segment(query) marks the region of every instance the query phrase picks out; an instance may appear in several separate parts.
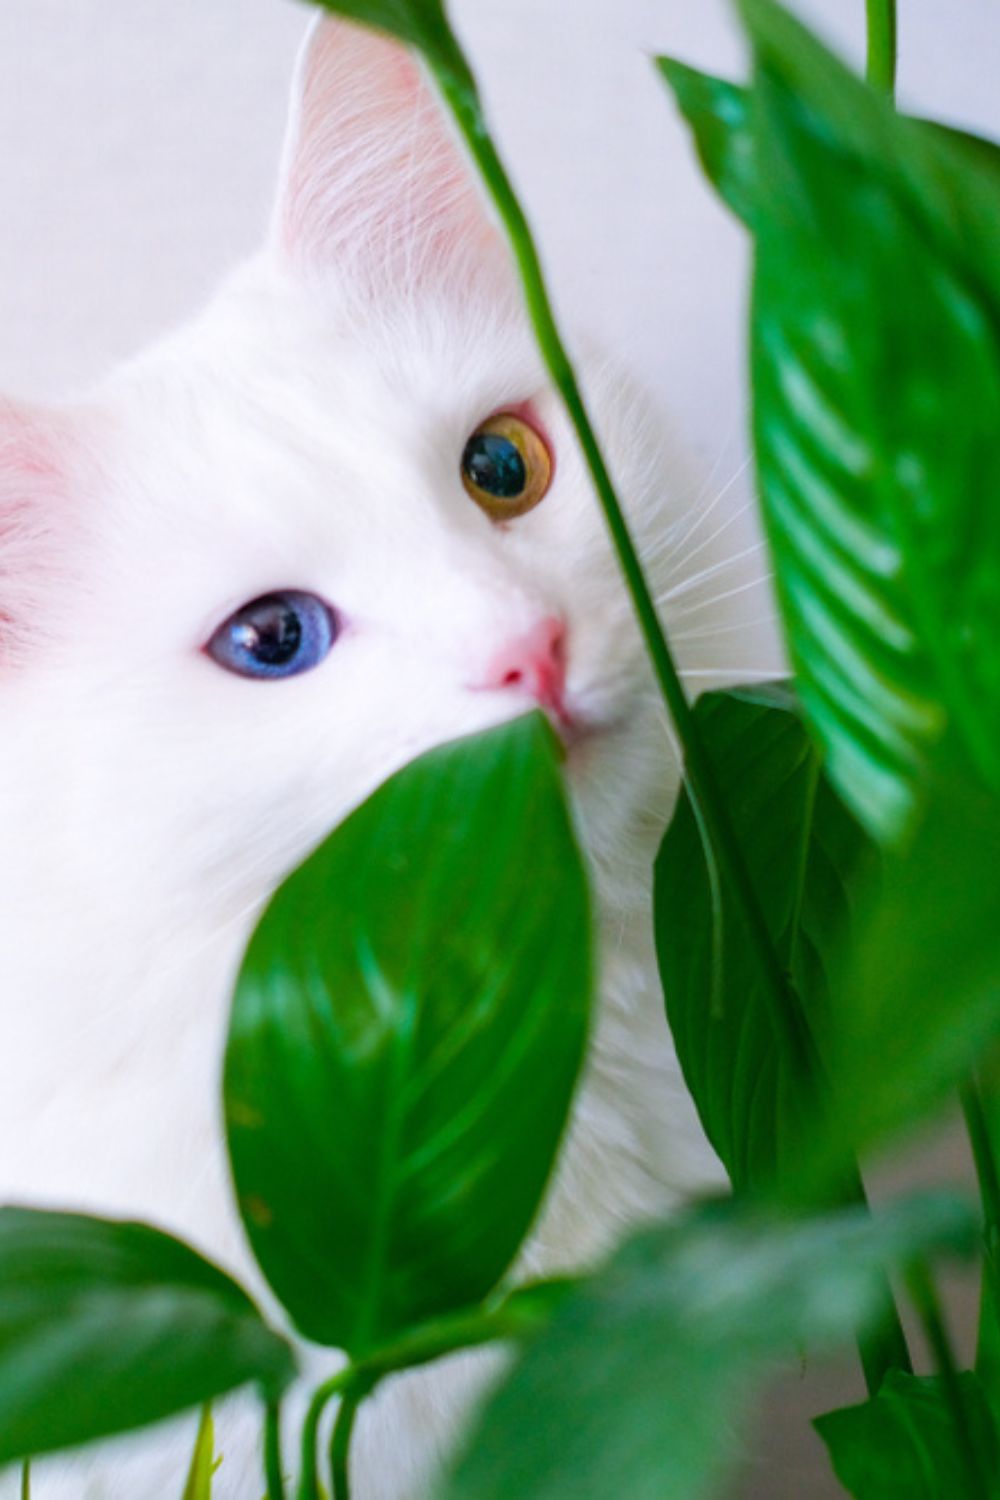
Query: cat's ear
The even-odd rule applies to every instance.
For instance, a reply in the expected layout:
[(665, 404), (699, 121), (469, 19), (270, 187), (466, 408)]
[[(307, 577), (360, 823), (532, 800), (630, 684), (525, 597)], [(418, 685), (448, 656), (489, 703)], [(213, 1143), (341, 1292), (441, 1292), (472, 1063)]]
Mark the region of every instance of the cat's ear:
[(89, 466), (81, 463), (82, 446), (76, 421), (68, 412), (0, 399), (0, 671), (30, 652), (32, 642), (49, 632), (63, 605), (63, 592), (78, 564), (83, 530), (79, 488)]
[(434, 279), (511, 273), (507, 249), (488, 213), (472, 169), (419, 62), (408, 51), (385, 36), (349, 22), (322, 16), (310, 31), (299, 60), (274, 227), (275, 248), (285, 260), (304, 273), (332, 273), (349, 285), (383, 294), (388, 287), (413, 288)]

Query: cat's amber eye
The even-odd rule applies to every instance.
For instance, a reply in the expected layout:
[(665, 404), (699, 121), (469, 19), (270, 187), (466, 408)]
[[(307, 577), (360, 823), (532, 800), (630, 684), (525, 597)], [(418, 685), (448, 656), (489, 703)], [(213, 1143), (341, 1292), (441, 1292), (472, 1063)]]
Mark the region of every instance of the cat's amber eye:
[(547, 492), (552, 476), (552, 459), (543, 438), (529, 422), (514, 413), (499, 413), (480, 425), (465, 444), (461, 464), (462, 481), (468, 494), (492, 519), (500, 521), (521, 516), (538, 504)]

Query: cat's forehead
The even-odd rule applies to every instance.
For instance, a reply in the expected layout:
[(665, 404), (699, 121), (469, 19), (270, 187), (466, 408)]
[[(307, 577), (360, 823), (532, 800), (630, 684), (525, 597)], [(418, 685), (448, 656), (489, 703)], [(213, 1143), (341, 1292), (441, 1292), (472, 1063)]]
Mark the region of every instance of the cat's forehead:
[(534, 396), (544, 379), (533, 343), (515, 306), (439, 294), (424, 304), (414, 297), (392, 307), (349, 305), (267, 278), (238, 283), (204, 318), (135, 364), (115, 385), (119, 468), (126, 489), (141, 491), (149, 503), (177, 513), (187, 511), (200, 528), (233, 523), (286, 529), (290, 524), (362, 530), (388, 510), (412, 515), (427, 503), (438, 480), (456, 481), (462, 447), (472, 428), (496, 409)]

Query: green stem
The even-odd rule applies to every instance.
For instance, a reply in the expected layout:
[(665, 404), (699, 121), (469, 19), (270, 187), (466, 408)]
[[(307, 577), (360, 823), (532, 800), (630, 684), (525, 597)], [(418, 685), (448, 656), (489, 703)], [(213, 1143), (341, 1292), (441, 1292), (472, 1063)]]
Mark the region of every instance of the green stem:
[(711, 844), (706, 856), (715, 859), (741, 915), (763, 979), (763, 987), (778, 1047), (797, 1075), (815, 1079), (818, 1073), (816, 1053), (794, 991), (778, 958), (727, 813), (714, 770), (676, 668), (618, 498), (596, 437), (570, 361), (556, 323), (530, 228), (485, 125), (478, 97), (466, 78), (432, 62), (437, 81), (492, 197), (509, 237), (521, 277), (528, 311), (546, 367), (567, 408), (588, 466), (658, 682), (684, 752), (686, 778)]
[[(495, 1307), (458, 1313), (414, 1330), (364, 1360), (347, 1366), (317, 1387), (311, 1399), (303, 1425), (301, 1439), (301, 1471), (296, 1500), (319, 1500), (317, 1443), (319, 1426), (328, 1403), (339, 1396), (343, 1400), (336, 1428), (343, 1428), (345, 1409), (356, 1408), (383, 1377), (398, 1370), (409, 1369), (456, 1352), (499, 1340), (509, 1340), (537, 1330), (556, 1300), (574, 1284), (567, 1278), (520, 1287)], [(345, 1458), (353, 1414), (342, 1434)], [(335, 1428), (333, 1451), (339, 1452)]]
[[(518, 266), (528, 312), (545, 365), (564, 402), (585, 457), (661, 691), (683, 750), (687, 783), (698, 820), (706, 838), (706, 858), (719, 872), (740, 915), (761, 975), (762, 988), (776, 1045), (794, 1076), (815, 1088), (822, 1084), (822, 1068), (800, 1001), (778, 956), (728, 814), (716, 774), (676, 668), (617, 495), (594, 431), (552, 308), (531, 230), (487, 129), (475, 85), (465, 67), (453, 69), (429, 57), (435, 77), (505, 227)], [(863, 1359), (867, 1378), (879, 1384), (889, 1368), (909, 1366), (902, 1328), (890, 1294), (884, 1333), (867, 1342)]]
[(365, 1379), (370, 1384), (390, 1373), (415, 1367), (463, 1350), (502, 1340), (512, 1340), (534, 1332), (547, 1320), (548, 1311), (539, 1311), (539, 1294), (550, 1286), (555, 1293), (563, 1293), (573, 1285), (572, 1280), (560, 1279), (550, 1283), (540, 1283), (517, 1290), (496, 1307), (453, 1314), (414, 1330), (354, 1367), (358, 1383)]
[(884, 1276), (884, 1315), (875, 1327), (857, 1340), (858, 1351), (867, 1390), (870, 1397), (876, 1396), (888, 1372), (893, 1369), (912, 1373), (912, 1364), (902, 1324), (894, 1302), (890, 1281)]
[[(1000, 1315), (1000, 1180), (980, 1079), (974, 1074), (960, 1090), (960, 1099), (976, 1170), (982, 1206), (984, 1259), (982, 1275), (982, 1303), (976, 1368), (982, 1373), (987, 1363), (992, 1364), (997, 1341), (995, 1328), (993, 1337), (989, 1336), (986, 1320), (991, 1319), (995, 1324)], [(991, 1370), (991, 1378), (996, 1379), (999, 1372)]]
[(281, 1457), (281, 1411), (279, 1402), (268, 1402), (266, 1406), (264, 1426), (264, 1456), (266, 1483), (266, 1500), (285, 1500), (285, 1493)]
[(893, 100), (895, 96), (897, 65), (897, 27), (896, 0), (866, 0), (867, 16), (867, 77), (870, 84)]
[(356, 1366), (347, 1366), (317, 1388), (310, 1402), (303, 1425), (301, 1437), (301, 1468), (297, 1500), (319, 1500), (317, 1439), (319, 1424), (324, 1410), (331, 1400), (346, 1393), (357, 1377)]
[(959, 1377), (959, 1372), (934, 1284), (925, 1265), (918, 1262), (907, 1275), (907, 1286), (925, 1331), (941, 1379), (943, 1392), (952, 1418), (966, 1475), (968, 1500), (989, 1500), (989, 1480), (983, 1468), (980, 1455), (969, 1421)]
[(1000, 1229), (1000, 1179), (978, 1081), (974, 1076), (960, 1089), (960, 1098), (975, 1165), (983, 1209), (985, 1239), (989, 1250), (995, 1249)]
[(21, 1471), (20, 1500), (31, 1500), (31, 1483), (30, 1460), (25, 1460), (22, 1465)]
[[(893, 1369), (913, 1374), (913, 1368), (904, 1330), (893, 1295), (891, 1284), (887, 1275), (881, 1274), (883, 1311), (878, 1321), (856, 1340), (867, 1391), (870, 1397), (876, 1396), (888, 1372)], [(852, 1181), (848, 1185), (845, 1201), (861, 1203), (866, 1209), (870, 1207), (865, 1187), (859, 1171), (855, 1170)]]
[(358, 1390), (351, 1390), (343, 1397), (332, 1434), (330, 1461), (333, 1500), (350, 1500), (349, 1454), (351, 1438), (359, 1405), (365, 1393)]

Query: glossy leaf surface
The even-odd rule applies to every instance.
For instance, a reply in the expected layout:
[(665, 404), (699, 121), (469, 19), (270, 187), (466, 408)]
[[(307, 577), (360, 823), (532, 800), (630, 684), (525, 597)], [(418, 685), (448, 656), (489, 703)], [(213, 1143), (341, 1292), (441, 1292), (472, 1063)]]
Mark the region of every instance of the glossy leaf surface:
[(760, 485), (782, 606), (804, 706), (825, 748), (833, 781), (873, 834), (895, 842), (913, 822), (932, 751), (950, 723), (982, 776), (1000, 786), (1000, 509), (981, 501), (1000, 484), (1000, 342), (994, 235), (986, 265), (985, 216), (1000, 217), (996, 175), (946, 138), (900, 118), (770, 0), (744, 7), (757, 55), (752, 114), (757, 165), (754, 217), (757, 245), (753, 319), (754, 428)]
[(536, 1211), (556, 1151), (585, 1044), (591, 988), (590, 929), (586, 882), (567, 813), (554, 735), (538, 714), (435, 751), (399, 772), (358, 809), (282, 887), (265, 913), (246, 955), (234, 1005), (225, 1074), (226, 1112), (234, 1173), (247, 1230), (263, 1270), (303, 1333), (361, 1357), (409, 1328), (482, 1299), (507, 1268)]
[[(714, 890), (691, 800), (685, 791), (679, 802), (656, 863), (655, 912), (658, 957), (670, 1024), (684, 1074), (707, 1133), (738, 1189), (768, 1182), (782, 1167), (817, 1108), (810, 1089), (778, 1048), (755, 960), (737, 909), (725, 889)], [(705, 743), (727, 794), (733, 825), (782, 967), (790, 976), (814, 1036), (825, 1031), (830, 973), (839, 948), (850, 936), (857, 892), (870, 880), (876, 860), (872, 845), (833, 791), (820, 767), (820, 754), (801, 721), (793, 695), (777, 684), (702, 696), (695, 709)]]
[(671, 1223), (641, 1233), (559, 1310), (550, 1330), (531, 1345), (487, 1408), (450, 1485), (445, 1500), (601, 1500), (620, 1495), (633, 1500), (689, 1500), (711, 1494), (740, 1443), (740, 1425), (767, 1362), (804, 1345), (823, 1347), (841, 1343), (882, 1308), (884, 1271), (923, 1253), (950, 1248), (968, 1254), (976, 1243), (976, 1216), (956, 1199), (925, 1196), (894, 1204), (873, 1218), (857, 1207), (809, 1220), (767, 1219), (729, 1202), (690, 1210)]
[(0, 1208), (0, 1463), (73, 1445), (154, 1422), (253, 1380), (275, 1395), (293, 1375), (292, 1353), (285, 1341), (267, 1327), (246, 1294), (223, 1273), (180, 1242), (143, 1225), (16, 1208)]
[[(854, 1500), (948, 1500), (968, 1493), (969, 1481), (953, 1419), (938, 1378), (917, 1377), (892, 1370), (873, 1400), (818, 1417), (814, 1424), (827, 1447), (837, 1476)], [(958, 1375), (969, 1435), (978, 1455), (980, 1471), (992, 1478), (988, 1494), (994, 1500), (1000, 1493), (1000, 1447), (995, 1424), (981, 1382), (969, 1371)]]

